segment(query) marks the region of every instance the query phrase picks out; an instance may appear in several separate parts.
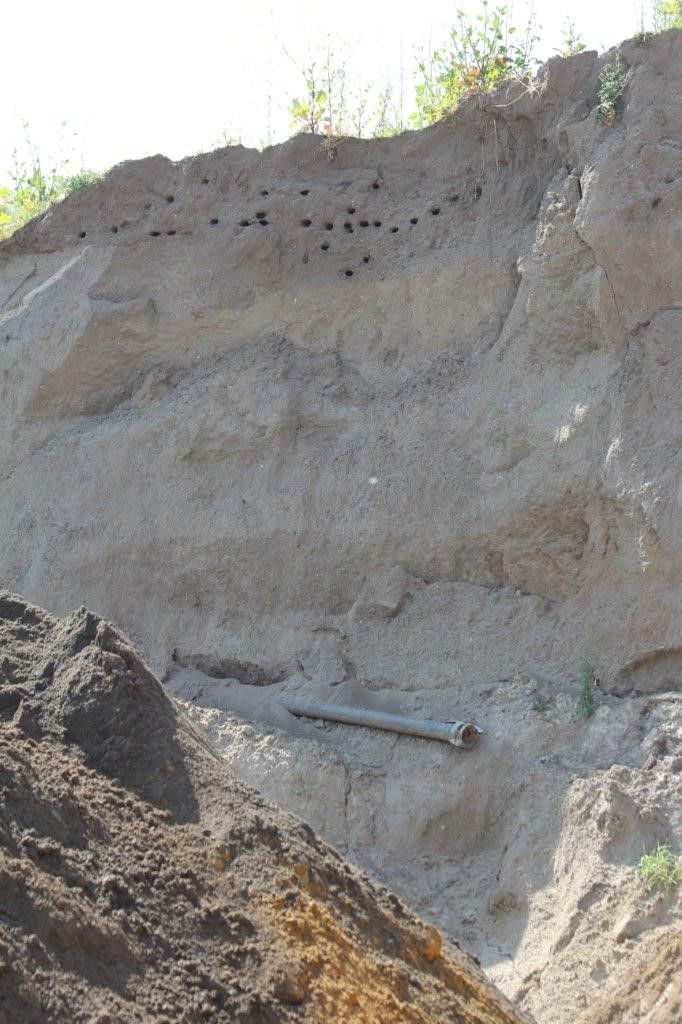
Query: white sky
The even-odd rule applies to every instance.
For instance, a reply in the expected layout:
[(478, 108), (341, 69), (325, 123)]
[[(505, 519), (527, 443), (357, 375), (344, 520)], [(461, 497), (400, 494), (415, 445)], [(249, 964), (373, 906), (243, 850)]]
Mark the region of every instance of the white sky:
[[(411, 68), (415, 46), (430, 40), (436, 46), (454, 20), (457, 8), (476, 9), (476, 0), (425, 0), (421, 4), (399, 0), (341, 0), (337, 3), (305, 0), (200, 0), (193, 3), (152, 0), (72, 0), (67, 4), (35, 0), (31, 4), (5, 3), (0, 22), (3, 44), (0, 60), (0, 180), (11, 163), (12, 150), (21, 140), (21, 121), (29, 122), (31, 137), (47, 157), (55, 153), (60, 132), (67, 150), (76, 142), (72, 163), (103, 169), (123, 160), (161, 152), (175, 159), (216, 146), (223, 131), (252, 146), (267, 140), (268, 95), (272, 141), (280, 141), (290, 134), (286, 105), (299, 86), (296, 73), (282, 48), (299, 58), (306, 45), (324, 41), (328, 33), (347, 44), (354, 71), (366, 81), (397, 79), (401, 48), (406, 71)], [(602, 50), (639, 31), (642, 5), (638, 0), (535, 0), (534, 8), (542, 33), (537, 55), (546, 59), (560, 43), (563, 20), (569, 13), (588, 47)], [(521, 0), (513, 5), (519, 23), (529, 6)]]

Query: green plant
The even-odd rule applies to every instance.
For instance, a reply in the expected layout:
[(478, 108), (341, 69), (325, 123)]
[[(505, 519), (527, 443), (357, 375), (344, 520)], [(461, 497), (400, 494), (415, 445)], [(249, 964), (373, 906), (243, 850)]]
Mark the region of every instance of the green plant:
[(676, 856), (672, 851), (668, 843), (659, 843), (651, 854), (644, 853), (637, 868), (637, 873), (647, 889), (651, 890), (660, 885), (667, 889), (672, 885), (676, 885), (682, 882), (682, 858)]
[(542, 713), (548, 710), (550, 706), (550, 701), (547, 697), (537, 691), (533, 696), (532, 706), (532, 710), (539, 713)]
[(580, 35), (576, 30), (575, 19), (570, 18), (566, 18), (564, 25), (562, 37), (562, 46), (554, 50), (560, 57), (569, 57), (577, 54), (585, 50), (585, 46)]
[(532, 14), (520, 32), (513, 23), (510, 9), (504, 4), (491, 7), (487, 0), (483, 0), (480, 13), (472, 20), (461, 9), (457, 13), (457, 22), (451, 29), (445, 46), (420, 57), (418, 64), (418, 80), (416, 86), (417, 113), (410, 118), (416, 127), (435, 122), (454, 109), (466, 94), (488, 92), (507, 79), (526, 77), (539, 62), (533, 57), (533, 49), (538, 40)]
[(654, 0), (652, 7), (652, 19), (653, 31), (657, 33), (673, 28), (682, 28), (682, 0)]
[(595, 710), (595, 674), (592, 666), (586, 662), (581, 666), (578, 677), (579, 688), (579, 694), (577, 706), (577, 710), (580, 717), (585, 720), (592, 716)]
[(289, 105), (291, 127), (301, 131), (330, 136), (344, 135), (347, 128), (348, 111), (346, 89), (347, 70), (345, 58), (337, 54), (328, 36), (324, 53), (312, 52), (308, 47), (303, 62), (298, 62), (285, 50), (286, 54), (292, 62), (303, 80), (303, 95), (292, 99)]
[(631, 77), (631, 72), (624, 65), (620, 51), (617, 50), (613, 61), (605, 66), (599, 76), (600, 87), (598, 94), (598, 102), (596, 116), (598, 122), (609, 125), (613, 123), (620, 111), (621, 97)]
[(30, 136), (28, 123), (23, 123), (24, 136), (21, 157), (16, 147), (14, 151), (14, 165), (8, 174), (11, 184), (0, 187), (0, 239), (6, 238), (30, 220), (43, 213), (54, 203), (63, 199), (75, 191), (93, 183), (102, 177), (101, 173), (81, 168), (78, 172), (69, 172), (69, 156), (59, 155), (47, 167), (38, 147)]

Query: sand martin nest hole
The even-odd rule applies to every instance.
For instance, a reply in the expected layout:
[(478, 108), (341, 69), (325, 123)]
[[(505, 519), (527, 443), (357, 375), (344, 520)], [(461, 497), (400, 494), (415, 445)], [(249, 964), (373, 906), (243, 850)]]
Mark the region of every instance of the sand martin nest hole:
[(267, 226), (269, 222), (268, 221), (268, 220), (264, 218), (260, 218), (262, 219), (259, 219), (259, 224), (262, 226)]
[(301, 226), (307, 228), (311, 226), (312, 221), (307, 218), (305, 218), (300, 221)]
[(212, 225), (217, 225), (219, 222), (219, 218), (211, 218), (209, 222)]
[(310, 190), (308, 189), (302, 189), (304, 190), (300, 190), (300, 195), (305, 196), (307, 196), (308, 195)]
[(269, 191), (267, 189), (263, 189), (260, 193), (261, 196), (264, 197), (269, 195)]
[(367, 264), (370, 260), (370, 255), (366, 255), (362, 257), (363, 263)]
[(86, 237), (86, 232), (84, 231), (80, 231), (78, 237), (82, 239)]
[(111, 233), (115, 233), (114, 234), (118, 233), (119, 228), (117, 227), (119, 226), (115, 225), (110, 228)]
[(382, 222), (380, 220), (376, 220), (373, 222), (373, 226), (377, 228), (379, 228), (382, 226)]
[(351, 206), (347, 208), (347, 213), (350, 215), (354, 215), (356, 211), (356, 208)]
[(416, 217), (414, 217), (410, 219), (410, 223), (413, 225), (417, 224), (418, 222), (418, 218)]
[(440, 208), (436, 206), (431, 208), (431, 214), (434, 216), (438, 216), (440, 213)]
[(325, 243), (320, 246), (320, 249), (325, 252), (326, 252), (330, 249), (330, 245), (326, 243)]
[(369, 221), (367, 220), (362, 220), (359, 222), (361, 227), (365, 227), (365, 228), (369, 226)]
[(167, 230), (166, 233), (167, 236), (173, 236), (176, 234), (176, 230), (174, 229), (170, 229), (172, 230)]
[(247, 219), (243, 219), (239, 222), (239, 226), (244, 227), (250, 226), (251, 221)]
[(324, 224), (325, 230), (329, 231), (333, 230), (334, 226), (332, 222), (328, 222)]
[(168, 195), (165, 197), (167, 203), (172, 203), (175, 201), (175, 197), (172, 195)]
[(452, 204), (456, 203), (459, 201), (459, 197), (458, 193), (453, 195), (449, 197), (449, 202)]
[(397, 233), (399, 229), (397, 226), (392, 226), (390, 229), (390, 233)]
[(661, 201), (661, 197), (655, 197), (652, 201), (651, 205), (653, 208), (657, 207), (660, 203)]
[(261, 220), (266, 218), (267, 216), (267, 211), (260, 211), (256, 212), (255, 217), (257, 220)]
[(475, 200), (480, 198), (482, 194), (482, 190), (481, 186), (476, 186), (474, 190), (474, 196)]
[(159, 237), (161, 233), (162, 232), (154, 230), (149, 233), (151, 237)]
[(207, 178), (202, 178), (201, 181), (202, 184), (205, 185), (209, 184), (209, 179)]
[(378, 190), (380, 187), (380, 183), (376, 181), (374, 182), (373, 182), (371, 187), (372, 187), (373, 190)]
[(351, 223), (350, 222), (346, 222), (345, 221), (344, 226), (345, 231), (349, 233), (353, 233), (353, 228)]
[(347, 277), (352, 277), (354, 272), (350, 269), (346, 269), (343, 274)]

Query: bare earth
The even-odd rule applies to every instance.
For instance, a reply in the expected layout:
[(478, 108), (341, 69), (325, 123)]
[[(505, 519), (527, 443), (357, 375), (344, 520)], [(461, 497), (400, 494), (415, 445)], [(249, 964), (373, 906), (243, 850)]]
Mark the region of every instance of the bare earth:
[(82, 609), (61, 621), (5, 592), (0, 592), (0, 882), (0, 1019), (4, 1022), (82, 1022), (319, 1021), (451, 1021), (463, 1024), (522, 1024), (522, 1019), (486, 979), (474, 961), (410, 914), (399, 900), (347, 864), (305, 826), (278, 811), (241, 783), (197, 734), (126, 640), (109, 624)]

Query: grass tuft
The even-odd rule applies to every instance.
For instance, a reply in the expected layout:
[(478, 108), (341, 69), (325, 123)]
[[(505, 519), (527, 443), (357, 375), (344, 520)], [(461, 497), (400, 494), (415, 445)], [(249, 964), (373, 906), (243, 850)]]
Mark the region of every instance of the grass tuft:
[(673, 885), (678, 885), (682, 880), (682, 858), (676, 856), (672, 851), (668, 843), (659, 843), (653, 853), (643, 855), (637, 868), (637, 873), (647, 889), (652, 890), (659, 885), (666, 889)]

